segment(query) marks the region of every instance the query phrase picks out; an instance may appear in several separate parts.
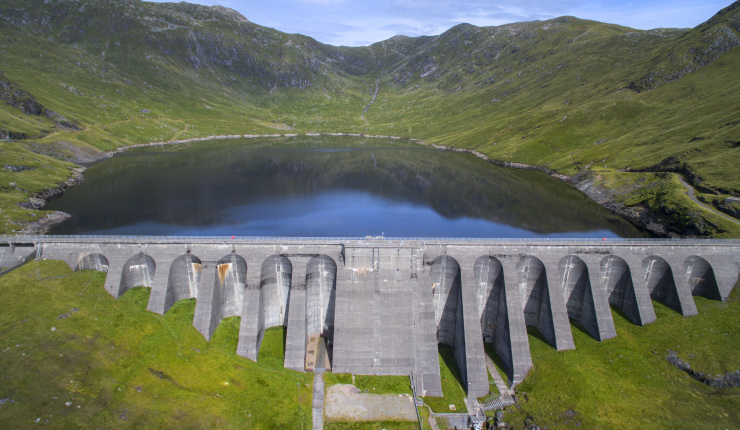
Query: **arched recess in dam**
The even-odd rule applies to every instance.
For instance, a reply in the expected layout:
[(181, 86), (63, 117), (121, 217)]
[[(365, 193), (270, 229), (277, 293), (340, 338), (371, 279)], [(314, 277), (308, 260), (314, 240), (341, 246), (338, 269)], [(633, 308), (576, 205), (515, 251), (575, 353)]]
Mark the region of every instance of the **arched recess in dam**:
[(216, 278), (213, 284), (217, 286), (216, 293), (216, 297), (221, 299), (213, 303), (220, 306), (220, 319), (235, 316), (241, 316), (243, 299), (247, 273), (248, 268), (245, 259), (236, 253), (232, 253), (219, 259), (217, 265)]
[(277, 326), (286, 325), (287, 323), (288, 302), (290, 291), (292, 275), (292, 265), (290, 261), (287, 257), (279, 255), (271, 255), (265, 259), (261, 267), (260, 283), (264, 312), (264, 324), (265, 328)]
[(646, 286), (651, 298), (656, 300), (664, 304), (677, 312), (682, 313), (682, 307), (672, 269), (668, 262), (664, 259), (658, 256), (650, 255), (643, 260), (643, 271), (645, 275)]
[(684, 261), (683, 269), (693, 296), (700, 296), (714, 300), (722, 300), (721, 294), (712, 266), (703, 258), (699, 256), (691, 256)]
[(109, 261), (104, 255), (97, 253), (91, 253), (85, 255), (78, 260), (75, 266), (74, 271), (85, 270), (92, 270), (104, 272), (108, 272), (109, 265)]
[(169, 270), (165, 300), (165, 305), (163, 311), (164, 314), (171, 308), (174, 303), (182, 299), (197, 298), (202, 269), (202, 264), (199, 258), (189, 253), (186, 253), (176, 258), (172, 263)]
[[(461, 276), (459, 263), (452, 257), (446, 255), (435, 258), (432, 263), (430, 270), (430, 276), (432, 283), (433, 300), (435, 316), (437, 337), (437, 342), (453, 347), (455, 346), (457, 334), (456, 324), (458, 316), (462, 312), (460, 300), (461, 290)], [(461, 342), (463, 342), (464, 337), (461, 337)]]
[(551, 303), (547, 280), (546, 268), (541, 260), (533, 256), (524, 256), (519, 261), (517, 265), (519, 284), (519, 290), (522, 294), (525, 322), (526, 326), (535, 326), (551, 346), (557, 348), (556, 336)]
[(610, 255), (601, 260), (600, 267), (606, 292), (610, 305), (617, 306), (635, 325), (643, 325), (648, 322), (642, 320), (636, 296), (635, 288), (630, 268), (626, 261), (617, 256)]
[(597, 318), (591, 282), (590, 281), (588, 268), (582, 259), (573, 255), (569, 255), (561, 259), (559, 266), (559, 271), (562, 277), (562, 283), (568, 316), (572, 320), (579, 324), (584, 330), (597, 340), (601, 340)]
[[(461, 280), (462, 276), (460, 265), (456, 259), (447, 255), (443, 255), (433, 260), (430, 270), (433, 292), (433, 299), (438, 343), (447, 345), (451, 347), (455, 361), (460, 371), (461, 385), (469, 388), (468, 359), (465, 331), (465, 321), (463, 313), (462, 286)], [(471, 311), (477, 315), (480, 310), (477, 303), (472, 303)], [(471, 355), (478, 353), (485, 353), (482, 351), (470, 351)], [(485, 364), (481, 361), (482, 369), (485, 369)], [(477, 324), (480, 322), (476, 319), (471, 319)]]
[(142, 252), (140, 252), (127, 260), (124, 264), (122, 270), (118, 298), (128, 290), (134, 287), (141, 286), (151, 288), (156, 269), (156, 263), (152, 257)]
[(502, 263), (496, 258), (488, 256), (482, 256), (476, 260), (473, 267), (474, 279), (478, 287), (478, 302), (481, 313), (481, 329), (484, 342), (493, 344), (498, 356), (504, 364), (507, 375), (512, 377), (514, 372), (513, 356), (509, 326), (504, 276)]

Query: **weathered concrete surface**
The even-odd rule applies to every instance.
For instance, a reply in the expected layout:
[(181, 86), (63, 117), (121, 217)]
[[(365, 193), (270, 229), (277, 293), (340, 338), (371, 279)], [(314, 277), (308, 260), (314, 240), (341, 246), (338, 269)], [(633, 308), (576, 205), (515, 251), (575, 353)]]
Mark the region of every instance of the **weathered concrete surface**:
[(0, 276), (5, 274), (25, 263), (33, 259), (36, 255), (36, 247), (29, 243), (23, 244), (20, 246), (16, 246), (11, 242), (7, 243), (0, 243)]
[(284, 367), (290, 369), (298, 371), (304, 371), (305, 362), (306, 340), (306, 295), (305, 286), (301, 285), (296, 285), (290, 290), (288, 319), (285, 350)]
[[(552, 240), (508, 241), (435, 240), (285, 239), (234, 240), (210, 238), (62, 237), (0, 237), (0, 262), (29, 257), (64, 260), (72, 269), (107, 271), (105, 289), (116, 298), (135, 285), (152, 288), (148, 309), (163, 315), (178, 299), (197, 298), (194, 326), (208, 339), (224, 317), (239, 316), (241, 321), (237, 354), (256, 361), (266, 328), (287, 325), (285, 367), (304, 372), (310, 349), (315, 355), (325, 344), (327, 353), (315, 358), (328, 358), (325, 368), (360, 374), (413, 374), (417, 393), (434, 396), (442, 395), (437, 347), (440, 342), (451, 346), (469, 396), (476, 397), (488, 393), (484, 342), (493, 343), (511, 382), (520, 383), (531, 368), (527, 326), (535, 327), (557, 350), (574, 349), (570, 321), (577, 323), (599, 341), (616, 336), (610, 305), (619, 307), (634, 324), (643, 325), (656, 320), (651, 299), (658, 300), (685, 316), (697, 314), (693, 294), (724, 301), (737, 281), (740, 267), (740, 241), (663, 240), (563, 241)], [(11, 251), (26, 248), (22, 258)]]

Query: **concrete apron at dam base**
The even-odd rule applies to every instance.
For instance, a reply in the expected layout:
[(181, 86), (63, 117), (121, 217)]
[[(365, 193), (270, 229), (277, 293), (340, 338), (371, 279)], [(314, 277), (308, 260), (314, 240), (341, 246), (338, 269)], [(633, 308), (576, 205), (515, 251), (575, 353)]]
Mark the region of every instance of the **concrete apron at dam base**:
[(265, 329), (276, 326), (287, 326), (284, 367), (299, 371), (330, 370), (334, 372), (375, 375), (411, 375), (417, 395), (442, 396), (438, 347), (439, 342), (451, 347), (469, 398), (478, 398), (490, 393), (484, 342), (493, 344), (512, 385), (521, 382), (532, 366), (526, 326), (534, 326), (556, 350), (574, 349), (570, 319), (599, 341), (617, 336), (609, 306), (618, 306), (633, 323), (641, 326), (656, 320), (651, 298), (660, 301), (686, 317), (697, 313), (693, 295), (725, 301), (737, 281), (740, 268), (740, 240), (504, 240), (448, 239), (239, 238), (99, 236), (0, 236), (0, 271), (33, 258), (63, 260), (74, 270), (97, 270), (107, 272), (105, 288), (116, 299), (136, 285), (152, 288), (147, 309), (164, 315), (178, 299), (197, 298), (193, 324), (208, 340), (224, 317), (241, 316), (237, 353), (256, 362)]

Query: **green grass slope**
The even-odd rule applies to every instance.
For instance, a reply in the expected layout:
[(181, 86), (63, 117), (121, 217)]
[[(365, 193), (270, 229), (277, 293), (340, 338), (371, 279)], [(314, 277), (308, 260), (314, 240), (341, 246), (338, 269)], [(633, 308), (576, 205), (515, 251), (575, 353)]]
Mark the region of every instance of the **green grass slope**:
[[(5, 306), (0, 323), (0, 428), (27, 428), (45, 422), (56, 428), (86, 427), (213, 428), (311, 428), (312, 376), (284, 369), (283, 329), (267, 330), (257, 364), (235, 355), (240, 319), (230, 318), (223, 320), (209, 343), (193, 327), (194, 300), (182, 300), (163, 316), (146, 311), (149, 291), (143, 288), (132, 289), (116, 301), (103, 288), (105, 274), (91, 271), (73, 272), (61, 261), (33, 261), (0, 278), (0, 299)], [(716, 389), (697, 382), (665, 360), (670, 349), (697, 370), (712, 375), (737, 371), (740, 367), (737, 350), (740, 321), (740, 290), (736, 288), (725, 303), (695, 297), (699, 315), (685, 318), (655, 301), (657, 321), (644, 327), (635, 326), (615, 310), (614, 315), (618, 337), (600, 343), (573, 326), (576, 350), (557, 352), (534, 331), (529, 334), (534, 368), (518, 389), (521, 403), (506, 410), (504, 420), (521, 429), (528, 418), (547, 428), (736, 428), (740, 423), (740, 388)], [(436, 412), (446, 412), (450, 403), (461, 409), (463, 394), (450, 348), (440, 347), (440, 361), (445, 397), (424, 399)], [(359, 389), (382, 393), (409, 393), (407, 377), (355, 376)], [(326, 385), (353, 382), (350, 375), (326, 374)], [(336, 423), (329, 428), (377, 428), (370, 424)], [(380, 423), (388, 428), (411, 428), (403, 423)]]
[(0, 279), (0, 300), (5, 306), (0, 321), (0, 428), (28, 428), (39, 423), (47, 423), (55, 428), (122, 428), (127, 427), (166, 428), (311, 428), (311, 376), (283, 368), (283, 329), (267, 330), (257, 364), (235, 355), (240, 319), (230, 318), (222, 321), (209, 343), (192, 327), (195, 300), (179, 301), (164, 317), (145, 310), (150, 291), (142, 288), (132, 290), (116, 301), (103, 290), (105, 272), (73, 272), (61, 261), (30, 262)]
[[(288, 35), (253, 23), (230, 9), (188, 4), (114, 0), (43, 1), (1, 0), (0, 5), (0, 73), (0, 135), (14, 151), (46, 154), (65, 161), (81, 162), (122, 146), (213, 135), (330, 132), (382, 134), (421, 138), (431, 143), (476, 150), (495, 160), (529, 164), (579, 178), (595, 171), (616, 174), (633, 189), (623, 212), (641, 211), (665, 223), (664, 234), (740, 238), (740, 227), (690, 201), (683, 205), (682, 191), (667, 186), (658, 193), (643, 192), (644, 173), (680, 173), (701, 192), (715, 196), (717, 201), (740, 194), (740, 172), (737, 168), (740, 97), (738, 74), (740, 35), (740, 2), (735, 2), (695, 29), (661, 29), (645, 31), (569, 17), (491, 27), (459, 25), (436, 37), (397, 37), (362, 48), (333, 47), (300, 35)], [(379, 89), (375, 102), (363, 113), (377, 85)], [(3, 182), (0, 194), (13, 193)], [(612, 191), (609, 181), (596, 184)], [(17, 229), (5, 222), (4, 232)], [(42, 178), (52, 188), (56, 182)]]
[(518, 406), (507, 408), (503, 419), (521, 429), (528, 417), (544, 428), (599, 428), (606, 429), (639, 428), (667, 429), (736, 428), (740, 427), (740, 388), (717, 389), (698, 382), (666, 360), (669, 351), (674, 351), (695, 370), (712, 375), (739, 371), (740, 363), (737, 354), (740, 320), (740, 293), (737, 286), (726, 303), (695, 297), (699, 315), (686, 318), (657, 302), (653, 302), (658, 321), (643, 327), (635, 326), (619, 313), (613, 312), (618, 337), (602, 342), (596, 341), (578, 328), (572, 327), (576, 351), (557, 352), (534, 331), (528, 337), (535, 367), (518, 389), (521, 401)]

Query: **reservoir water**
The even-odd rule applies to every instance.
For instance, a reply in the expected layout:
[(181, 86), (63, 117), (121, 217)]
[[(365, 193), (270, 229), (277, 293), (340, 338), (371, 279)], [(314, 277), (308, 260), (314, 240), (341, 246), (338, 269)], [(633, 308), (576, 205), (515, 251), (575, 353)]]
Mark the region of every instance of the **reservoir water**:
[(539, 172), (497, 167), (470, 154), (443, 151), (399, 140), (351, 137), (322, 136), (312, 137), (236, 139), (134, 149), (88, 167), (83, 182), (67, 190), (62, 197), (49, 203), (45, 209), (68, 212), (73, 218), (55, 227), (50, 234), (92, 234), (246, 236), (342, 237), (384, 236), (389, 237), (469, 237), (473, 238), (540, 237), (641, 237), (642, 233), (625, 220), (615, 216), (568, 185)]

